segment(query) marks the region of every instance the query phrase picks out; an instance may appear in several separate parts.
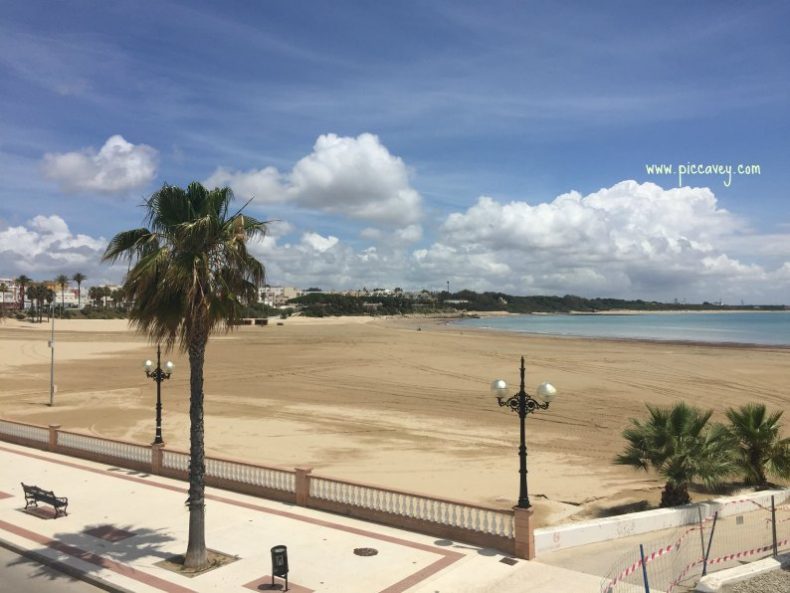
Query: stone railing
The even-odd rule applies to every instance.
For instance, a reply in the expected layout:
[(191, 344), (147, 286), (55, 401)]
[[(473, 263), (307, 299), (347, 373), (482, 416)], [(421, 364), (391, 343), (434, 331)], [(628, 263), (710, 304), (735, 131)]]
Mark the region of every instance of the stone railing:
[(451, 539), (459, 532), (466, 534), (466, 540), (482, 546), (506, 550), (512, 547), (515, 536), (514, 512), (445, 499), (435, 498), (408, 492), (316, 476), (310, 476), (308, 471), (309, 491), (308, 506), (391, 525), (396, 524), (400, 527)]
[(11, 421), (4, 420), (0, 420), (0, 439), (21, 444), (30, 444), (37, 443), (46, 446), (49, 441), (50, 431), (44, 427), (29, 425)]
[[(532, 509), (503, 510), (474, 504), (313, 475), (311, 468), (299, 467), (293, 470), (259, 465), (239, 460), (212, 456), (205, 459), (207, 485), (349, 516), (443, 538), (496, 549), (523, 558), (534, 558)], [(61, 430), (59, 424), (45, 427), (4, 420), (0, 420), (0, 440), (182, 480), (188, 479), (190, 456), (186, 452), (168, 449), (161, 445), (145, 445)]]
[(152, 460), (152, 452), (150, 447), (122, 441), (108, 439), (71, 432), (57, 430), (56, 449), (59, 452), (85, 458), (113, 463), (143, 471), (150, 471)]

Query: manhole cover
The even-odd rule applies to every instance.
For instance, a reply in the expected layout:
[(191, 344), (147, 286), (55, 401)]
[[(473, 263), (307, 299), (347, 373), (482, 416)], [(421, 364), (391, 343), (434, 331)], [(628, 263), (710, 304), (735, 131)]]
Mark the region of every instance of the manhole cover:
[(378, 550), (371, 548), (354, 548), (354, 554), (360, 556), (374, 556), (378, 554)]
[(517, 564), (518, 561), (516, 559), (508, 557), (503, 557), (505, 558), (500, 559), (500, 562), (511, 566)]

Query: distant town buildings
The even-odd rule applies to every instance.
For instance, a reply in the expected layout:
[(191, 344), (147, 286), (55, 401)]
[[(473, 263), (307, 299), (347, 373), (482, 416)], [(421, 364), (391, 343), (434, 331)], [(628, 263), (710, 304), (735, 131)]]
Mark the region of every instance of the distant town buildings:
[(259, 289), (259, 302), (272, 307), (280, 307), (285, 305), (290, 300), (302, 296), (304, 290), (295, 287), (273, 286), (267, 285)]

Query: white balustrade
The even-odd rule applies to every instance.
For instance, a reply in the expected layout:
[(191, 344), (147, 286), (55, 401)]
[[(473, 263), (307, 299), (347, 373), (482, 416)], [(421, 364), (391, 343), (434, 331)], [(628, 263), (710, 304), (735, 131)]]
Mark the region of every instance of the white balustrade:
[(128, 443), (112, 441), (90, 436), (64, 432), (59, 432), (58, 437), (58, 445), (63, 447), (115, 458), (134, 461), (147, 464), (151, 464), (151, 451), (149, 447)]
[[(269, 468), (256, 466), (226, 460), (211, 458), (206, 458), (206, 475), (236, 483), (245, 484), (290, 492), (295, 492), (295, 475), (291, 472)], [(183, 471), (189, 471), (189, 454), (164, 450), (163, 455), (163, 464), (165, 468)]]
[(514, 518), (511, 512), (484, 508), (458, 503), (353, 484), (349, 484), (323, 478), (313, 477), (310, 481), (310, 497), (432, 522), (509, 538), (514, 538)]
[(180, 471), (188, 471), (189, 467), (189, 455), (175, 451), (163, 450), (162, 461), (162, 466), (165, 468)]
[(6, 435), (27, 440), (38, 442), (47, 443), (49, 439), (49, 429), (41, 427), (25, 425), (6, 421), (0, 421), (0, 435)]

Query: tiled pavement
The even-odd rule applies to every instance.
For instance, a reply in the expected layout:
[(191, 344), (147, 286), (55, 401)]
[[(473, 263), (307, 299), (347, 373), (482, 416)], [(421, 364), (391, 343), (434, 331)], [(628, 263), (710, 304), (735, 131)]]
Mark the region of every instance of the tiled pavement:
[[(518, 561), (514, 566), (501, 562), (506, 557), (498, 552), (286, 504), (211, 488), (207, 488), (206, 535), (208, 547), (239, 559), (190, 579), (157, 564), (186, 550), (188, 511), (184, 504), (186, 483), (0, 442), (0, 541), (15, 549), (30, 552), (118, 591), (187, 593), (192, 592), (240, 593), (283, 589), (279, 578), (272, 590), (270, 548), (276, 545), (287, 545), (290, 566), (289, 589), (293, 593), (577, 593), (597, 592), (601, 578), (535, 562)], [(68, 515), (54, 519), (46, 504), (36, 512), (24, 511), (25, 502), (20, 482), (37, 485), (69, 498)], [(356, 548), (374, 548), (378, 554), (364, 557), (353, 553)]]

